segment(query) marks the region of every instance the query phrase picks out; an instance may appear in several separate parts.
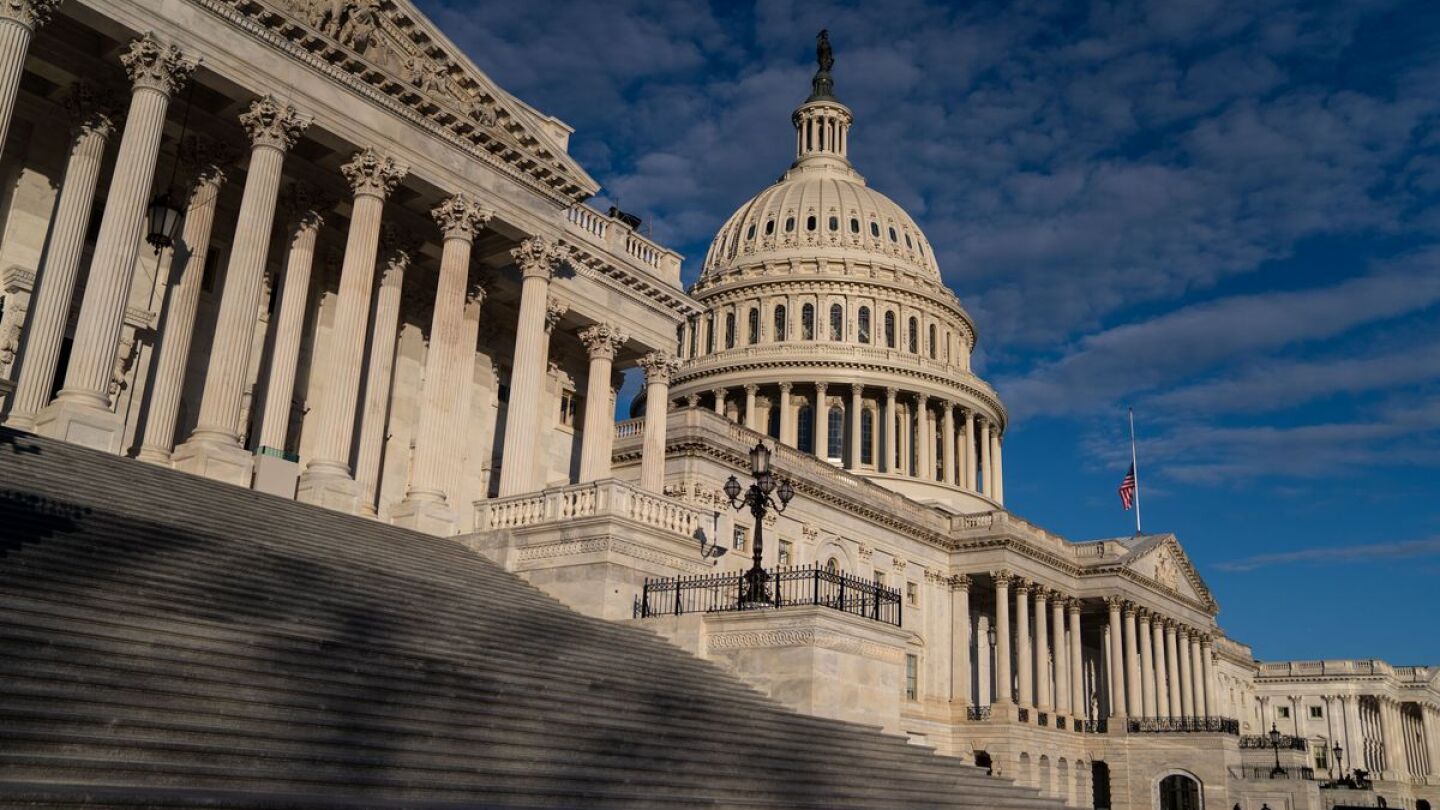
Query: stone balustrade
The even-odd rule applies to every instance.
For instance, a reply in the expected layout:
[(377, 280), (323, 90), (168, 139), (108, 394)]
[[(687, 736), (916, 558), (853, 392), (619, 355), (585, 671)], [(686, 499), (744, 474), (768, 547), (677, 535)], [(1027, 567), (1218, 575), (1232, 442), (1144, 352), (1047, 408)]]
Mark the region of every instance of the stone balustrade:
[(675, 499), (643, 491), (634, 485), (613, 479), (553, 488), (539, 492), (476, 502), (474, 530), (478, 532), (519, 529), (592, 517), (624, 518), (645, 526), (689, 538), (700, 525), (701, 512)]
[(584, 240), (602, 248), (613, 255), (623, 254), (635, 259), (638, 263), (653, 269), (666, 279), (678, 283), (681, 259), (679, 254), (665, 248), (637, 233), (626, 223), (618, 218), (604, 214), (582, 203), (572, 206), (567, 212), (566, 219), (571, 231)]

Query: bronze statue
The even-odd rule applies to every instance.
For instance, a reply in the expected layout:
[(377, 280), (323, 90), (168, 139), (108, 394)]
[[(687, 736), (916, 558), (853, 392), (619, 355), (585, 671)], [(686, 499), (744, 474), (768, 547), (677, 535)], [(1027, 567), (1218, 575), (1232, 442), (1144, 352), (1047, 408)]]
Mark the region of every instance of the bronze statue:
[(833, 54), (828, 35), (828, 29), (822, 29), (817, 36), (816, 56), (818, 65), (821, 72), (829, 72), (834, 64)]
[(829, 72), (834, 64), (833, 52), (829, 41), (828, 30), (821, 30), (816, 38), (816, 57), (818, 69), (812, 81), (812, 92), (807, 101), (826, 100), (834, 100), (833, 91), (833, 80)]

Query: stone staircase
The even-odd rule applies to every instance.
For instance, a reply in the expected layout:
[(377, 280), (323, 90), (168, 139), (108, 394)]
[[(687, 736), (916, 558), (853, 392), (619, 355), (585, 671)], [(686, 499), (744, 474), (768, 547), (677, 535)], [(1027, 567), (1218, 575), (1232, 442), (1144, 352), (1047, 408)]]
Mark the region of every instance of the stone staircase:
[(645, 631), (579, 615), (460, 545), (0, 428), (0, 807), (204, 808), (1056, 808), (1060, 805), (975, 768), (868, 728), (794, 714)]

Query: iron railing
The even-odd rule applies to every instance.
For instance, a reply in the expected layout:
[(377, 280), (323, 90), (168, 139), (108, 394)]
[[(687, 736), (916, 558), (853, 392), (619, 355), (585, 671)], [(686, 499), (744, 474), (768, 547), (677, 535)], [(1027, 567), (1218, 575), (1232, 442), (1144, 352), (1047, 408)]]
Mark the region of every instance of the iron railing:
[(815, 566), (785, 567), (767, 572), (769, 600), (761, 602), (744, 600), (746, 583), (742, 572), (646, 580), (634, 613), (638, 617), (717, 612), (727, 612), (801, 605), (817, 605), (897, 626), (902, 623), (902, 600), (899, 592), (869, 580)]
[(1178, 718), (1160, 717), (1142, 717), (1128, 719), (1127, 729), (1129, 733), (1220, 733), (1239, 735), (1240, 730), (1239, 721), (1231, 718), (1213, 717), (1186, 717)]
[[(1275, 747), (1267, 735), (1245, 735), (1240, 738), (1240, 749), (1264, 749), (1269, 750)], [(1291, 750), (1304, 752), (1308, 750), (1308, 743), (1306, 738), (1286, 735), (1279, 739), (1279, 748), (1283, 750)]]
[(971, 721), (981, 722), (990, 720), (992, 715), (992, 706), (970, 706), (967, 710), (967, 719)]
[(1230, 773), (1236, 778), (1253, 780), (1280, 779), (1315, 781), (1315, 774), (1312, 767), (1294, 767), (1284, 768), (1284, 773), (1276, 773), (1274, 767), (1243, 765), (1230, 767)]
[(1089, 719), (1085, 720), (1083, 727), (1085, 733), (1106, 733), (1108, 730), (1108, 720), (1105, 718), (1091, 720)]

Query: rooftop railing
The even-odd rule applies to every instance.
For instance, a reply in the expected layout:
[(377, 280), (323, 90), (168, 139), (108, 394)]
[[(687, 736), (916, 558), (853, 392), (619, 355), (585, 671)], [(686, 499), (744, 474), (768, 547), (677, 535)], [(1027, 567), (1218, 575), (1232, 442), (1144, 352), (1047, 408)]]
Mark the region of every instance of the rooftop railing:
[(582, 203), (574, 205), (568, 210), (566, 219), (572, 231), (584, 241), (600, 247), (609, 254), (629, 256), (637, 262), (653, 269), (666, 281), (678, 285), (681, 262), (680, 255), (635, 232), (626, 222), (598, 211)]
[(1128, 719), (1127, 728), (1128, 733), (1219, 733), (1239, 735), (1240, 725), (1237, 719), (1218, 717), (1184, 717), (1180, 718), (1158, 717), (1141, 717)]
[(801, 605), (820, 606), (900, 627), (902, 619), (902, 602), (899, 592), (869, 580), (815, 566), (780, 568), (768, 573), (769, 597), (767, 601), (749, 601), (744, 598), (747, 584), (743, 572), (722, 573), (647, 580), (635, 609), (636, 618), (697, 613), (730, 612), (763, 609), (780, 609)]
[[(1267, 735), (1245, 735), (1240, 738), (1240, 749), (1271, 749), (1275, 746)], [(1284, 735), (1279, 739), (1279, 748), (1285, 750), (1304, 751), (1308, 750), (1307, 738)]]
[(511, 530), (554, 523), (565, 523), (576, 519), (600, 516), (624, 518), (646, 526), (690, 538), (700, 526), (701, 512), (677, 500), (642, 490), (628, 483), (613, 478), (503, 498), (485, 499), (475, 503), (475, 531)]

